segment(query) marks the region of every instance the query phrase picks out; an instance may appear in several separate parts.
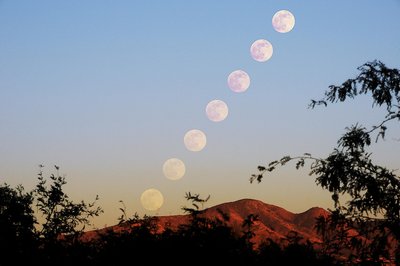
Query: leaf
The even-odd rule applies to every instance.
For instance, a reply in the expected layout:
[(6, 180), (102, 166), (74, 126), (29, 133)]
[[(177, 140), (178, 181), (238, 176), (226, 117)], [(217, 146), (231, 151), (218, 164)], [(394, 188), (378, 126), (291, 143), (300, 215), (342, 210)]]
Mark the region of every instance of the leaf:
[(266, 169), (266, 167), (262, 166), (258, 166), (258, 170), (261, 171), (265, 171)]
[(280, 161), (281, 165), (284, 165), (291, 160), (291, 157), (289, 156), (285, 156), (281, 158)]
[(277, 162), (276, 160), (271, 162), (267, 165), (270, 166), (274, 165), (278, 163), (278, 160)]
[(300, 159), (296, 164), (296, 169), (299, 169), (300, 167), (304, 167), (305, 162), (304, 159)]

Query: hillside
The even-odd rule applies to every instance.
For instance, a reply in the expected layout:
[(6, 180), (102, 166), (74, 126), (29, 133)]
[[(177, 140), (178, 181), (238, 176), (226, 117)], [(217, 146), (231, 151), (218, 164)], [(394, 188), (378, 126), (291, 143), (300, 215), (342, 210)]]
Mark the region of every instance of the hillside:
[[(228, 215), (229, 219), (226, 223), (239, 235), (243, 230), (242, 225), (247, 216), (251, 214), (258, 215), (259, 220), (254, 225), (255, 236), (252, 240), (256, 245), (260, 244), (263, 240), (270, 238), (275, 241), (279, 241), (286, 237), (290, 232), (295, 231), (301, 237), (312, 242), (321, 242), (314, 228), (315, 224), (315, 219), (321, 215), (327, 216), (329, 212), (321, 208), (315, 207), (301, 213), (292, 213), (280, 207), (264, 203), (258, 200), (250, 199), (242, 199), (237, 201), (224, 203), (205, 209), (201, 216), (209, 219), (213, 219), (217, 218), (223, 220), (221, 212)], [(190, 221), (190, 215), (173, 215), (169, 216), (157, 216), (158, 233), (168, 228), (176, 230), (179, 225), (186, 224)], [(119, 225), (115, 225), (110, 227), (85, 233), (85, 238), (90, 238), (95, 237), (97, 231), (111, 230), (115, 232), (118, 232), (124, 229)]]

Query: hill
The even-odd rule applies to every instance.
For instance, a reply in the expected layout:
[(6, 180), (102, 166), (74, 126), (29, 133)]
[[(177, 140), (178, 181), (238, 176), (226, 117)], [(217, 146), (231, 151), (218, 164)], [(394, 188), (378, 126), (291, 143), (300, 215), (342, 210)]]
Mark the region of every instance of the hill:
[[(201, 217), (212, 219), (217, 218), (223, 220), (222, 213), (227, 215), (229, 218), (225, 223), (233, 229), (235, 233), (240, 234), (243, 230), (242, 223), (251, 214), (258, 215), (258, 221), (255, 222), (254, 227), (255, 237), (251, 240), (258, 246), (264, 240), (269, 238), (278, 242), (285, 238), (291, 232), (296, 232), (298, 236), (315, 243), (322, 242), (314, 229), (316, 220), (320, 215), (326, 216), (330, 213), (323, 208), (314, 207), (302, 213), (293, 213), (288, 211), (283, 208), (265, 203), (261, 201), (252, 199), (242, 199), (237, 201), (220, 204), (206, 209), (202, 212)], [(172, 215), (170, 216), (157, 216), (157, 220), (158, 232), (161, 232), (168, 228), (175, 230), (181, 225), (188, 224), (190, 220), (190, 215)], [(103, 232), (106, 230), (111, 230), (115, 232), (119, 232), (125, 228), (120, 225), (115, 225), (95, 231), (86, 232), (85, 238), (89, 239), (96, 236), (98, 232)]]

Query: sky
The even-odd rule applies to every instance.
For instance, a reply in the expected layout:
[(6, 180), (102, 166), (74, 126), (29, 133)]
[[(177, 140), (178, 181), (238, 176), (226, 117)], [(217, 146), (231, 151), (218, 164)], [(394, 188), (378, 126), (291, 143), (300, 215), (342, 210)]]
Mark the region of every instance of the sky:
[[(317, 157), (328, 156), (346, 127), (358, 122), (366, 126), (377, 124), (385, 113), (381, 110), (372, 108), (368, 97), (313, 110), (306, 108), (311, 99), (320, 99), (329, 85), (338, 84), (357, 75), (357, 66), (376, 59), (393, 68), (400, 68), (400, 0), (375, 1), (347, 0), (325, 1), (314, 0), (188, 1), (179, 0), (163, 1), (20, 1), (2, 0), (0, 4), (0, 182), (14, 186), (21, 184), (28, 190), (33, 189), (37, 181), (38, 165), (43, 163), (45, 176), (55, 172), (54, 165), (60, 166), (60, 174), (65, 175), (67, 182), (65, 190), (72, 199), (90, 201), (99, 195), (98, 203), (105, 212), (93, 221), (96, 227), (116, 224), (122, 199), (129, 214), (168, 215), (182, 213), (181, 207), (190, 205), (184, 198), (186, 192), (197, 193), (203, 196), (212, 195), (205, 207), (246, 198), (258, 199), (299, 214), (314, 206), (332, 208), (329, 194), (316, 186), (314, 176), (308, 176), (307, 168), (296, 171), (293, 164), (275, 171), (259, 184), (249, 184), (249, 177), (258, 171), (256, 167), (287, 155), (298, 155), (307, 152)], [(371, 147), (377, 162), (394, 169), (400, 168), (398, 160), (400, 126), (390, 123), (386, 139)], [(271, 23), (273, 15), (280, 10), (288, 10), (295, 16), (295, 26), (289, 33), (276, 32)], [(239, 69), (247, 72), (252, 82), (244, 93), (234, 93), (227, 85), (229, 73)], [(267, 40), (273, 45), (273, 56), (265, 62), (255, 61), (250, 54), (250, 45), (259, 38)], [(230, 110), (226, 119), (220, 122), (209, 121), (205, 113), (206, 104), (215, 99), (224, 101)], [(199, 152), (188, 151), (183, 141), (185, 133), (193, 128), (205, 132), (207, 145)], [(164, 204), (156, 211), (145, 210), (140, 201), (141, 194), (150, 187), (159, 190), (164, 198)], [(170, 158), (178, 158), (185, 163), (186, 174), (179, 180), (168, 180), (163, 173), (163, 163)]]

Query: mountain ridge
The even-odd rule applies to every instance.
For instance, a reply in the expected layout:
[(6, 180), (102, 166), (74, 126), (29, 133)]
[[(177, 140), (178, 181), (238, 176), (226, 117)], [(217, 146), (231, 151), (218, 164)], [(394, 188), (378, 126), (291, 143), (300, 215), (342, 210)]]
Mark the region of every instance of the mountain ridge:
[[(253, 226), (254, 236), (251, 241), (257, 246), (268, 239), (271, 239), (276, 242), (282, 242), (290, 232), (295, 232), (300, 237), (313, 243), (321, 243), (321, 239), (315, 229), (316, 219), (321, 215), (325, 217), (329, 215), (328, 211), (319, 207), (313, 207), (301, 213), (293, 213), (281, 207), (263, 202), (255, 199), (245, 198), (234, 201), (218, 204), (201, 210), (200, 216), (212, 220), (216, 218), (224, 222), (223, 214), (229, 217), (226, 223), (236, 234), (240, 235), (243, 231), (242, 225), (245, 219), (251, 214), (258, 216), (258, 220), (254, 222)], [(156, 216), (157, 233), (161, 233), (168, 228), (172, 230), (178, 230), (179, 226), (190, 223), (190, 214), (179, 214), (177, 215), (170, 215)], [(120, 225), (115, 225), (85, 233), (85, 239), (95, 237), (96, 232), (104, 232), (104, 230), (111, 230), (114, 232), (120, 232), (126, 227), (126, 223), (124, 226)]]

